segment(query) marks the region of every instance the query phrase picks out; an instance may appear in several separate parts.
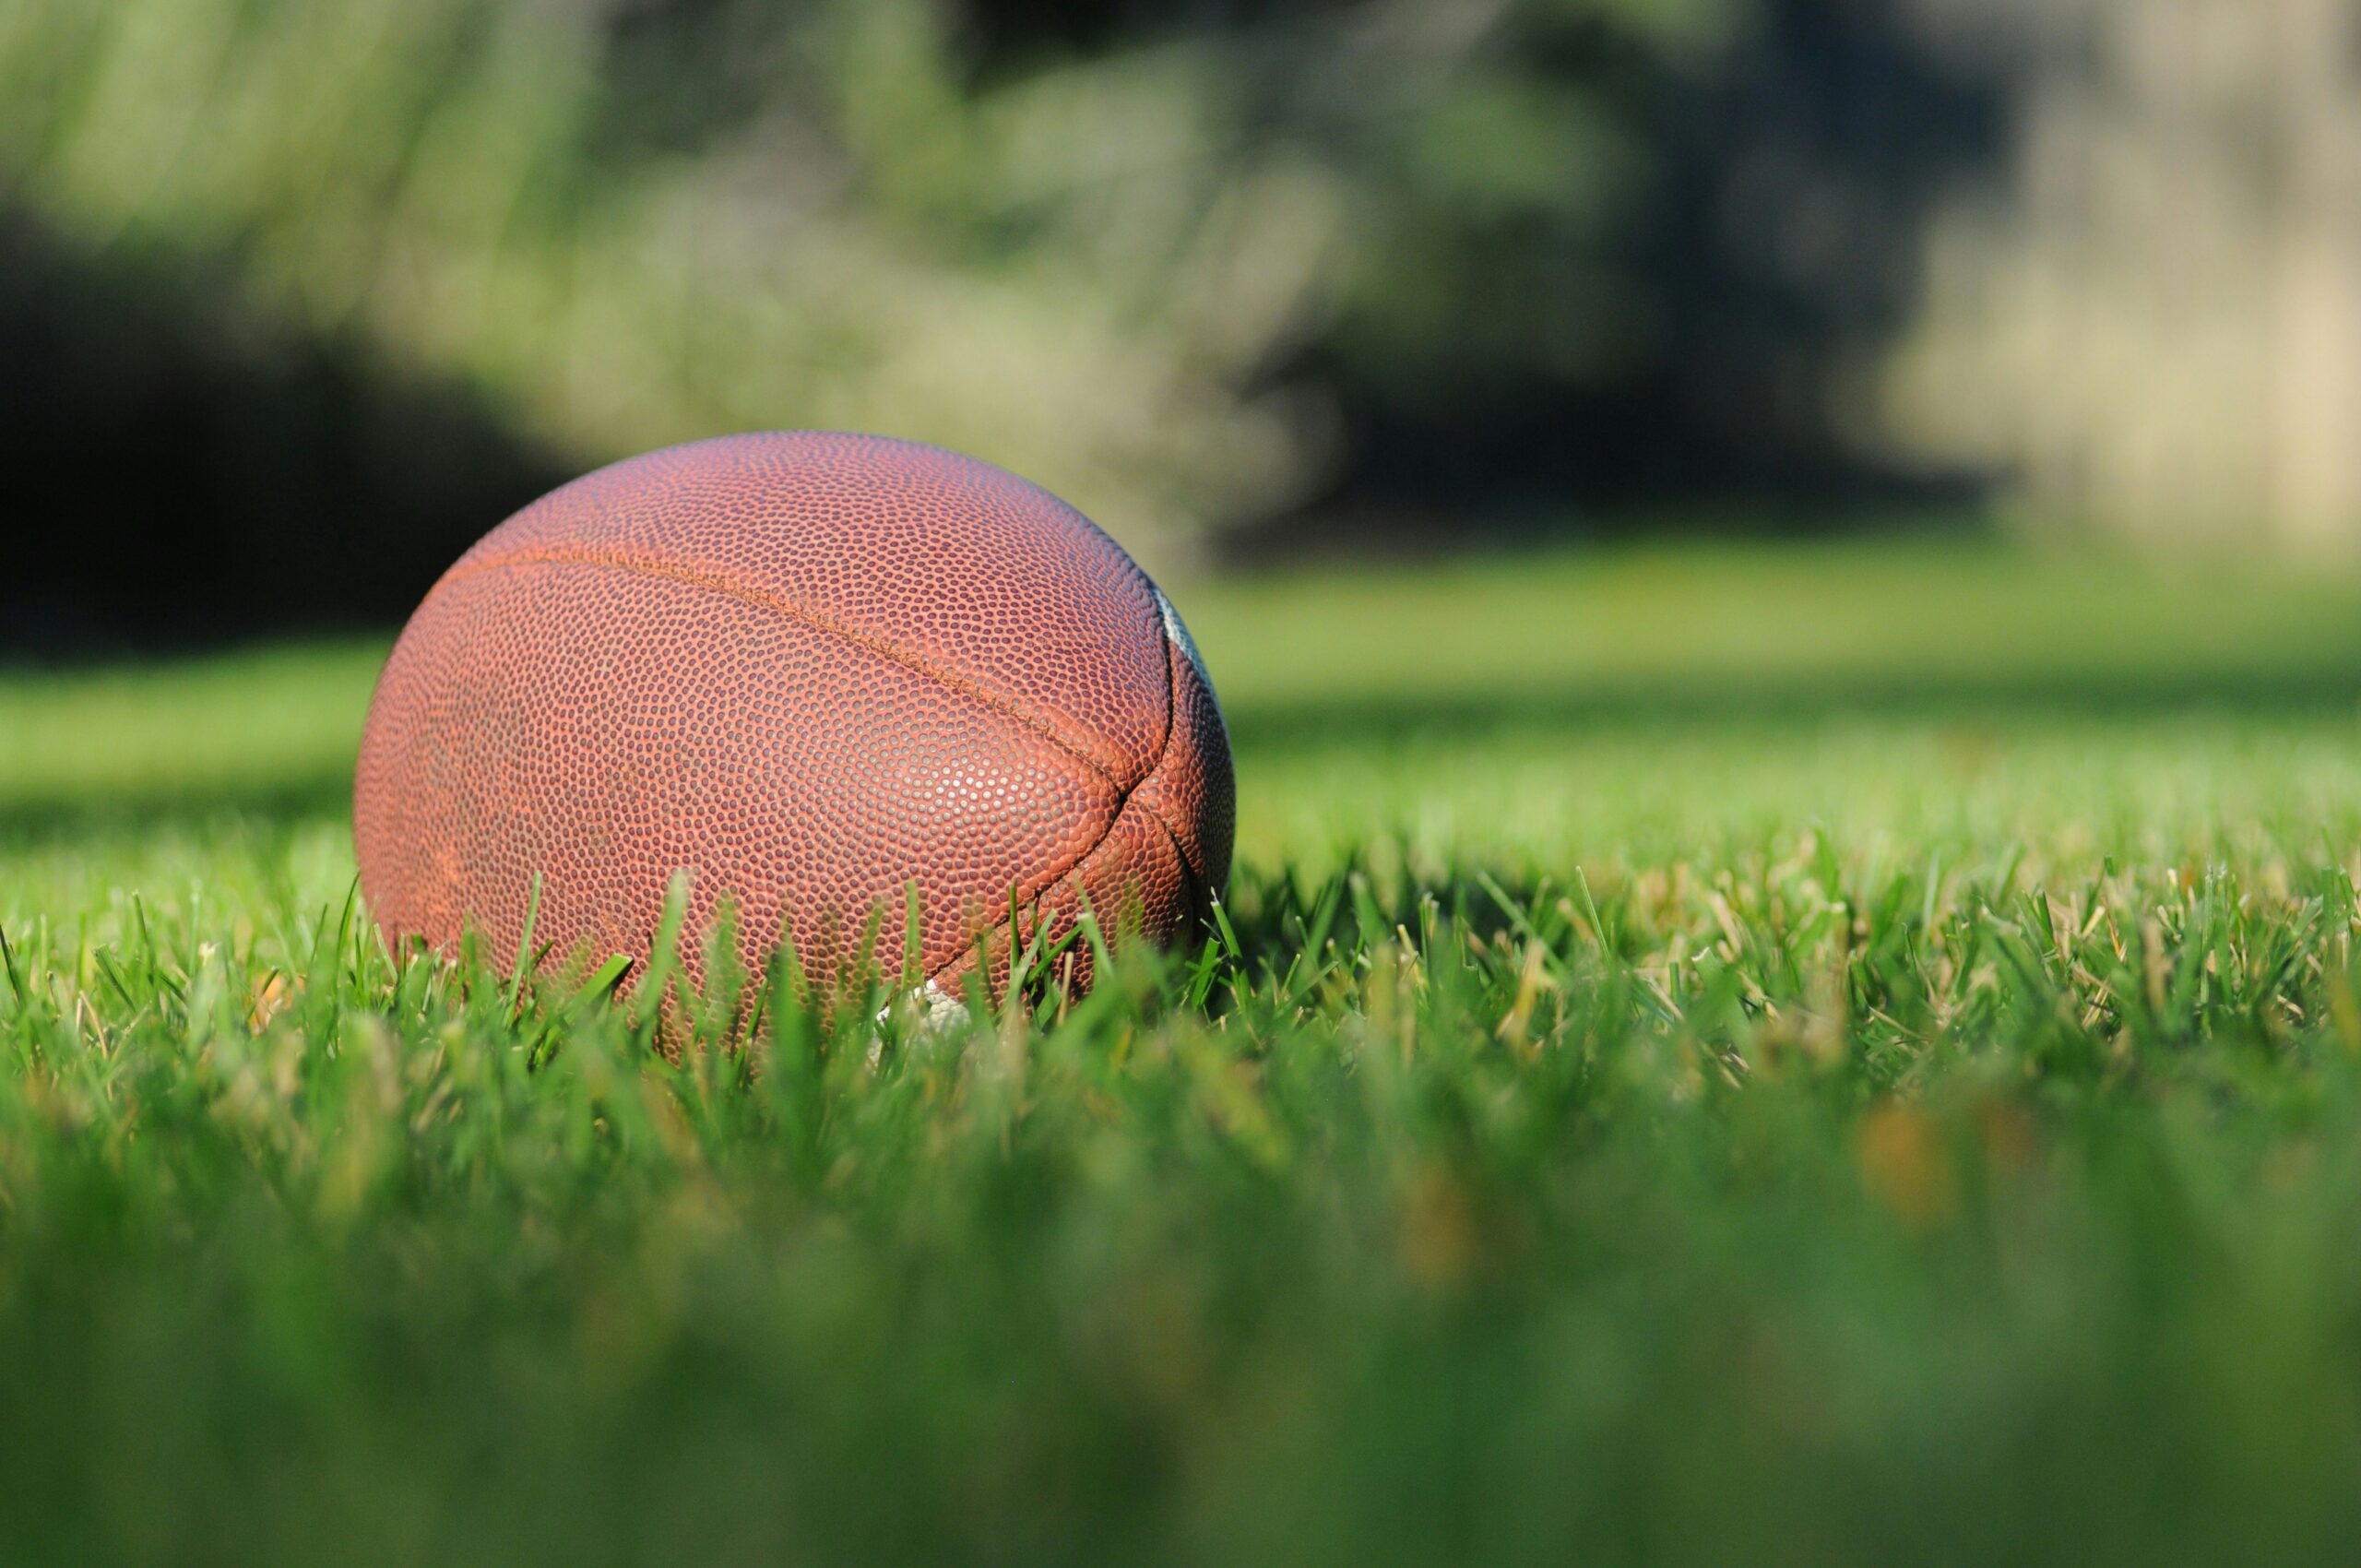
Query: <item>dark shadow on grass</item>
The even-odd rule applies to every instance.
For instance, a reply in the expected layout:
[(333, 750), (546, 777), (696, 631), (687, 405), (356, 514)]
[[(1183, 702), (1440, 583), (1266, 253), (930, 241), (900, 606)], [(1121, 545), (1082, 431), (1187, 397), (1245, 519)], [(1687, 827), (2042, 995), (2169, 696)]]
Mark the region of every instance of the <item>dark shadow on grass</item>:
[(1805, 725), (1845, 719), (2006, 722), (2012, 719), (2152, 719), (2202, 712), (2250, 717), (2361, 717), (2361, 650), (2350, 667), (2218, 673), (2014, 675), (1889, 678), (1869, 675), (1831, 678), (1612, 683), (1415, 697), (1352, 696), (1233, 706), (1226, 714), (1233, 744), (1241, 752), (1283, 754), (1418, 739), (1477, 742), (1495, 735), (1652, 727)]
[[(1227, 714), (1233, 745), (1246, 758), (1387, 746), (1415, 740), (1479, 745), (1490, 739), (1694, 729), (1743, 736), (1844, 720), (1976, 724), (2004, 731), (2011, 722), (2163, 719), (2201, 714), (2258, 719), (2361, 719), (2361, 653), (2351, 667), (2147, 676), (2135, 673), (1924, 678), (1778, 679), (1611, 683), (1414, 698), (1360, 696), (1238, 705)], [(21, 839), (234, 815), (283, 819), (337, 816), (350, 810), (350, 772), (338, 766), (274, 779), (188, 785), (160, 778), (151, 785), (0, 798), (0, 838)]]
[(71, 794), (37, 794), (0, 799), (0, 845), (117, 831), (136, 832), (172, 825), (241, 817), (280, 822), (337, 817), (350, 812), (352, 783), (350, 772), (339, 767), (273, 780), (187, 786), (160, 783), (151, 788), (115, 789)]

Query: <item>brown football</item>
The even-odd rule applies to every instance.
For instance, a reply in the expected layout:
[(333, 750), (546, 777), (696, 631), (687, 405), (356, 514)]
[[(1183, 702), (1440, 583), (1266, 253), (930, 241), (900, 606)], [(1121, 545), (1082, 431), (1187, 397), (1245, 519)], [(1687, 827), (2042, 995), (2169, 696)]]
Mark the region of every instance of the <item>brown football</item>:
[[(690, 928), (702, 931), (726, 898), (738, 909), (740, 954), (753, 969), (786, 937), (815, 981), (836, 980), (864, 946), (885, 976), (902, 973), (909, 889), (920, 901), (917, 971), (955, 995), (980, 949), (993, 991), (1005, 982), (1011, 942), (1069, 931), (1086, 899), (1104, 927), (1169, 943), (1203, 919), (1228, 873), (1234, 790), (1224, 725), (1197, 652), (1169, 601), (1113, 540), (1050, 493), (979, 460), (899, 440), (832, 434), (762, 434), (711, 440), (630, 458), (560, 488), (492, 530), (443, 576), (406, 626), (377, 683), (358, 755), (354, 830), (362, 890), (384, 932), (447, 948), (471, 925), (503, 952), (519, 943), (536, 874), (542, 882), (533, 942), (567, 956), (646, 957), (674, 873), (691, 873)], [(1074, 986), (1089, 982), (1086, 944), (1072, 944)]]

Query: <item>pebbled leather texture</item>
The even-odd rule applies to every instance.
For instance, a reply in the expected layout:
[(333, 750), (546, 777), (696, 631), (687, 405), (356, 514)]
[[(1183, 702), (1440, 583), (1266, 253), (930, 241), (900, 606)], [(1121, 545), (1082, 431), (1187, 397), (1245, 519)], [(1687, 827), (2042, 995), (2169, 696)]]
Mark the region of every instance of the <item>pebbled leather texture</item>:
[(908, 888), (921, 898), (919, 971), (953, 991), (981, 950), (995, 994), (1008, 972), (1012, 895), (1020, 945), (1046, 921), (1054, 938), (1088, 901), (1105, 927), (1168, 944), (1194, 929), (1228, 873), (1235, 790), (1221, 717), (1195, 651), (1167, 600), (1112, 540), (1056, 497), (987, 464), (932, 447), (868, 436), (774, 433), (702, 442), (623, 461), (559, 489), (497, 528), (448, 571), (409, 621), (378, 681), (356, 766), (354, 831), (363, 892), (386, 935), (450, 948), (471, 924), (501, 953), (518, 942), (535, 873), (544, 880), (534, 939), (570, 957), (646, 956), (672, 873), (691, 873), (690, 927), (708, 927), (725, 897), (737, 907), (742, 956), (753, 968), (786, 935), (813, 980), (827, 984), (859, 954), (874, 918), (873, 959), (888, 976), (902, 971)]

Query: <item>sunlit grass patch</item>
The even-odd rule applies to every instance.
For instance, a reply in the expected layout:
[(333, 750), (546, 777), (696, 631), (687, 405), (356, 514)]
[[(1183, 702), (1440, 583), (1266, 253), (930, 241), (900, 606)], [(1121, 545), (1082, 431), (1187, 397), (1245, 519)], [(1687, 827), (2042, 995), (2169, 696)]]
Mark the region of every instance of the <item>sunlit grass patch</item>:
[[(375, 650), (256, 656), (166, 671), (12, 680), (0, 710), (52, 749), (0, 773), (0, 1555), (30, 1561), (856, 1561), (1737, 1562), (2342, 1560), (2359, 1542), (2361, 1221), (2361, 742), (2339, 620), (2301, 607), (2218, 659), (2160, 619), (2103, 656), (2043, 618), (1977, 678), (1886, 651), (1908, 573), (1847, 554), (1702, 558), (1686, 597), (1733, 607), (1739, 584), (1871, 583), (1814, 629), (1823, 663), (1785, 670), (1724, 621), (1713, 656), (1601, 588), (1632, 562), (1495, 565), (1433, 589), (1370, 588), (1422, 621), (1461, 674), (1356, 675), (1350, 588), (1303, 582), (1289, 623), (1264, 587), (1203, 588), (1189, 600), (1239, 734), (1244, 850), (1216, 939), (1165, 959), (1130, 954), (1087, 1000), (1048, 995), (922, 1025), (893, 981), (815, 1000), (784, 964), (688, 997), (643, 969), (623, 1000), (504, 953), (388, 955), (354, 905), (340, 780)], [(1566, 604), (1625, 619), (1622, 675), (1591, 671), (1520, 609), (1548, 579)], [(1960, 606), (2067, 602), (2050, 564), (2017, 560)], [(1750, 611), (1771, 638), (1796, 609), (1778, 594)]]

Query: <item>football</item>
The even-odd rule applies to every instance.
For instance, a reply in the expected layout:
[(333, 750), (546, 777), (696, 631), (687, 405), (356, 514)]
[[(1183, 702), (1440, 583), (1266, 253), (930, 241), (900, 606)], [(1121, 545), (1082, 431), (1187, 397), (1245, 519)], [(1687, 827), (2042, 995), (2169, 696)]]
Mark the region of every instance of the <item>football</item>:
[[(974, 973), (997, 995), (1016, 951), (1056, 946), (1088, 907), (1105, 933), (1171, 944), (1204, 920), (1228, 870), (1235, 790), (1223, 720), (1196, 648), (1165, 596), (1110, 538), (1050, 493), (979, 460), (902, 440), (833, 434), (756, 434), (696, 443), (623, 460), (557, 489), (495, 529), (443, 575), (402, 631), (374, 689), (357, 762), (353, 830), (363, 897), (386, 938), (451, 948), (472, 927), (503, 953), (521, 944), (530, 906), (533, 946), (575, 958), (647, 957), (672, 877), (688, 873), (692, 932), (732, 906), (741, 957), (753, 973), (784, 939), (814, 983), (832, 984), (863, 960), (955, 998)], [(1089, 944), (1070, 943), (1056, 978), (1078, 992), (1090, 984)], [(701, 943), (681, 955), (696, 980)]]

